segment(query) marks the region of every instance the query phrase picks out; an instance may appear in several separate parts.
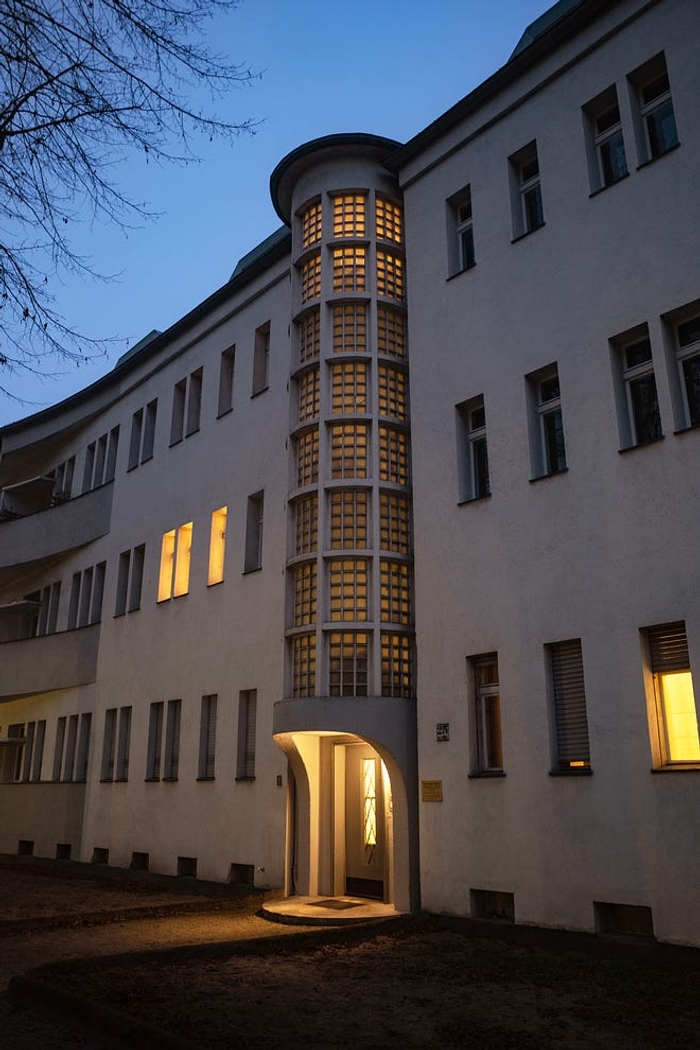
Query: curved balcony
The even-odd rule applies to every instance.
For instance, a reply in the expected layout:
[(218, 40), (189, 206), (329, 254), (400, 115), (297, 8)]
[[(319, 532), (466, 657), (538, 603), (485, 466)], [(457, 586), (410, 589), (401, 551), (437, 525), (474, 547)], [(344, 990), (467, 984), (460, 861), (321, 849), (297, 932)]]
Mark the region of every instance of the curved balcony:
[(0, 701), (4, 701), (92, 683), (96, 678), (100, 631), (100, 624), (79, 629), (0, 644)]
[(54, 556), (80, 547), (104, 535), (109, 532), (114, 485), (110, 482), (78, 497), (26, 516), (0, 522), (0, 569), (12, 567)]

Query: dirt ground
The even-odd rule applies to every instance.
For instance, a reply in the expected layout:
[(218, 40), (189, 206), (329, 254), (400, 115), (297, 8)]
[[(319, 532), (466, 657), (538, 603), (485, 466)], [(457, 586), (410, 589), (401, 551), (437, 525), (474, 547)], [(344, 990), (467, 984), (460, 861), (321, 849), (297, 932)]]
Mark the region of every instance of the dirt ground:
[[(287, 935), (262, 941), (235, 942), (146, 955), (142, 953), (42, 967), (41, 978), (64, 991), (144, 1021), (155, 1034), (142, 1045), (195, 1047), (199, 1050), (302, 1050), (355, 1050), (365, 1044), (376, 1050), (457, 1050), (540, 1050), (583, 1043), (594, 1050), (696, 1050), (700, 1043), (700, 966), (693, 952), (677, 966), (633, 954), (602, 958), (579, 951), (551, 951), (448, 929), (438, 920), (429, 919), (403, 927), (357, 931), (347, 935), (323, 930), (313, 932), (313, 942)], [(78, 920), (82, 910), (121, 903), (134, 892), (84, 880), (42, 878), (42, 892), (26, 878), (8, 903), (4, 872), (0, 869), (0, 896), (18, 919), (40, 906), (46, 916), (53, 906)]]

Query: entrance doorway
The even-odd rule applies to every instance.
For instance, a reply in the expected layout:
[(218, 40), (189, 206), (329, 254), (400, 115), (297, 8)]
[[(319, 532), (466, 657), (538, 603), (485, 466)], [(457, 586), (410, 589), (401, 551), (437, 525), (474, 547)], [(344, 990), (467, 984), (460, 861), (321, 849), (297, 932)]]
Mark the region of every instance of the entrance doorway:
[(382, 762), (377, 753), (367, 744), (345, 744), (345, 894), (383, 900), (385, 879), (385, 831)]

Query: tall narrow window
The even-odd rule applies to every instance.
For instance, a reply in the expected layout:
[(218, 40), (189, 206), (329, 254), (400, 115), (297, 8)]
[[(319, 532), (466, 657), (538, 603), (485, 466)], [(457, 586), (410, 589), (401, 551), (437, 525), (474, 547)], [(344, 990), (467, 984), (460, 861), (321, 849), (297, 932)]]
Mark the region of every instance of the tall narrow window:
[(333, 425), (331, 429), (331, 475), (333, 479), (354, 478), (367, 478), (368, 464), (368, 428), (366, 424), (345, 423)]
[(150, 709), (147, 754), (146, 780), (159, 780), (161, 775), (162, 741), (164, 705), (162, 701), (151, 703)]
[(368, 492), (361, 490), (352, 489), (350, 490), (338, 490), (330, 492), (330, 547), (337, 550), (364, 549), (368, 547)]
[(315, 673), (316, 651), (316, 639), (314, 634), (295, 635), (291, 640), (292, 652), (292, 694), (295, 698), (305, 696), (315, 696)]
[(140, 454), (143, 423), (143, 409), (140, 409), (133, 414), (130, 441), (128, 464), (127, 470), (132, 470), (138, 466)]
[(114, 768), (116, 737), (117, 717), (118, 713), (117, 708), (110, 708), (105, 711), (105, 717), (101, 769), (101, 781), (112, 781), (114, 777)]
[(301, 302), (306, 303), (311, 300), (318, 299), (321, 295), (322, 281), (321, 264), (321, 255), (315, 253), (309, 258), (305, 260), (301, 266)]
[(560, 389), (557, 365), (554, 364), (527, 377), (528, 396), (531, 408), (530, 429), (532, 474), (533, 478), (555, 474), (567, 470), (567, 464)]
[(337, 239), (347, 237), (365, 237), (365, 194), (344, 194), (333, 197), (333, 237)]
[(409, 697), (413, 695), (412, 649), (412, 641), (409, 635), (394, 633), (382, 632), (380, 640), (381, 652), (381, 695), (392, 697)]
[(367, 349), (367, 307), (365, 303), (336, 303), (332, 307), (333, 341), (333, 353), (364, 353)]
[(532, 232), (544, 224), (544, 218), (538, 156), (536, 143), (534, 140), (510, 158), (511, 185), (513, 212), (513, 234), (516, 238)]
[(145, 463), (152, 458), (154, 453), (155, 433), (157, 417), (157, 407), (158, 403), (157, 399), (153, 399), (146, 407), (141, 454), (141, 463)]
[(170, 444), (172, 445), (181, 441), (183, 437), (185, 414), (186, 395), (187, 387), (187, 379), (185, 378), (175, 384), (173, 392), (173, 400), (171, 420), (171, 425)]
[(483, 395), (471, 399), (457, 406), (457, 450), (459, 481), (459, 498), (461, 502), (482, 498), (490, 494), (490, 485), (487, 444), (485, 411)]
[(328, 638), (329, 660), (329, 696), (368, 696), (368, 636), (365, 632), (344, 631), (330, 634)]
[(217, 694), (202, 696), (200, 730), (199, 770), (198, 779), (203, 780), (213, 779), (215, 774), (216, 727), (217, 719)]
[(79, 733), (77, 744), (77, 748), (75, 772), (75, 780), (79, 782), (85, 782), (87, 778), (91, 730), (91, 721), (92, 717), (91, 713), (84, 713), (80, 716)]
[(613, 85), (584, 106), (584, 127), (586, 132), (592, 192), (601, 189), (618, 181), (628, 174), (626, 155), (616, 89)]
[(119, 434), (120, 429), (118, 425), (110, 431), (104, 475), (104, 484), (108, 483), (114, 480), (115, 475), (118, 450)]
[(468, 186), (447, 200), (448, 254), (448, 274), (452, 276), (475, 265), (475, 255), (472, 210), (471, 188)]
[(664, 54), (660, 53), (632, 73), (629, 78), (633, 94), (636, 98), (640, 155), (643, 159), (652, 160), (662, 155), (678, 144), (678, 136), (667, 68)]
[(227, 508), (224, 506), (214, 511), (211, 516), (210, 542), (208, 574), (208, 586), (222, 582), (224, 578), (224, 565), (226, 540)]
[(392, 241), (398, 243), (403, 243), (403, 219), (401, 205), (393, 200), (378, 195), (376, 199), (376, 236), (378, 240)]
[(264, 499), (264, 492), (260, 491), (248, 498), (247, 513), (245, 557), (244, 571), (249, 572), (262, 568), (263, 536)]
[(376, 278), (377, 294), (382, 296), (400, 301), (404, 300), (404, 263), (401, 257), (378, 247), (376, 255)]
[(410, 503), (406, 497), (390, 492), (382, 492), (380, 496), (380, 546), (383, 551), (404, 554), (409, 554), (411, 550), (411, 516)]
[(295, 530), (295, 555), (314, 553), (317, 549), (318, 529), (318, 497), (316, 492), (297, 500), (294, 506)]
[(649, 627), (645, 631), (649, 654), (650, 669), (653, 677), (656, 707), (656, 726), (659, 743), (660, 764), (669, 765), (680, 763), (700, 764), (700, 739), (698, 731), (698, 719), (691, 672), (685, 621), (679, 621)]
[[(63, 761), (63, 753), (65, 740), (67, 721), (67, 716), (60, 716), (57, 721), (56, 736), (55, 740), (53, 764), (52, 778), (55, 782), (60, 780)], [(13, 727), (8, 727), (8, 736), (12, 735), (9, 730)]]
[(406, 322), (405, 315), (400, 311), (383, 304), (377, 304), (377, 347), (380, 354), (402, 359), (406, 358)]
[(187, 405), (186, 436), (190, 436), (200, 429), (201, 409), (203, 374), (203, 370), (201, 367), (190, 375), (189, 382)]
[(332, 253), (333, 271), (333, 293), (362, 291), (366, 290), (366, 248), (362, 246), (350, 246), (339, 248), (334, 248)]
[(378, 407), (380, 415), (392, 417), (400, 422), (406, 422), (408, 416), (407, 393), (407, 384), (404, 372), (390, 365), (380, 363), (378, 367)]
[(494, 773), (502, 771), (503, 767), (499, 677), (497, 654), (493, 653), (487, 655), (475, 657), (469, 661), (474, 678), (474, 695), (475, 701), (474, 720), (476, 751), (475, 769), (477, 773)]
[(236, 348), (234, 344), (222, 352), (220, 360), (219, 390), (218, 397), (218, 418), (227, 413), (233, 408), (233, 397)]
[(379, 480), (392, 482), (403, 485), (408, 484), (409, 472), (408, 438), (406, 433), (387, 426), (379, 426)]
[(158, 592), (157, 598), (159, 602), (188, 593), (193, 529), (193, 522), (182, 524), (178, 529), (170, 530), (164, 534), (162, 540)]
[(411, 576), (409, 563), (383, 559), (380, 562), (380, 595), (381, 617), (382, 622), (400, 624), (406, 626), (410, 625), (412, 613), (411, 590)]
[(368, 616), (369, 582), (368, 562), (364, 559), (351, 559), (335, 559), (330, 562), (328, 567), (330, 587), (329, 616), (332, 622), (365, 622)]
[(700, 314), (678, 324), (675, 331), (676, 359), (680, 381), (680, 389), (682, 408), (678, 413), (680, 428), (700, 425)]
[(299, 343), (299, 358), (301, 363), (316, 359), (320, 354), (320, 311), (317, 306), (307, 311), (297, 322)]
[(268, 389), (269, 381), (270, 336), (270, 321), (255, 330), (252, 397)]
[(140, 609), (141, 602), (143, 578), (145, 558), (145, 544), (141, 544), (134, 548), (132, 554), (128, 609), (129, 614)]
[(317, 599), (317, 572), (316, 561), (293, 566), (292, 572), (294, 603), (294, 626), (299, 627), (311, 625), (316, 621)]
[(121, 707), (119, 712), (116, 757), (116, 763), (114, 769), (114, 780), (123, 782), (128, 780), (130, 749), (131, 720), (132, 710), (131, 706)]
[(340, 414), (353, 415), (367, 412), (368, 408), (367, 399), (367, 366), (362, 362), (348, 361), (331, 364), (332, 410), (334, 415)]
[(618, 406), (618, 418), (622, 448), (645, 444), (657, 440), (662, 434), (651, 344), (645, 329), (636, 336), (622, 337), (612, 341), (614, 376)]
[(34, 741), (31, 774), (31, 780), (36, 782), (41, 781), (44, 748), (46, 728), (46, 720), (42, 719), (36, 723), (36, 731)]
[(298, 405), (298, 422), (303, 423), (318, 418), (320, 409), (320, 378), (318, 366), (315, 366), (300, 375), (297, 381)]
[(237, 753), (237, 768), (236, 779), (251, 779), (255, 777), (256, 739), (256, 722), (257, 690), (248, 690), (239, 692), (238, 742)]
[(75, 761), (78, 738), (79, 716), (76, 714), (69, 717), (68, 721), (63, 766), (61, 778), (64, 782), (73, 782), (75, 774)]
[(319, 459), (319, 434), (318, 427), (314, 427), (299, 434), (296, 438), (297, 466), (297, 486), (302, 487), (316, 483), (318, 479)]
[(301, 245), (303, 251), (315, 244), (321, 239), (322, 223), (322, 205), (319, 199), (306, 207), (301, 214)]
[(182, 699), (168, 700), (166, 717), (165, 736), (164, 771), (163, 778), (170, 781), (177, 780), (179, 769), (181, 715)]
[(548, 645), (554, 722), (554, 771), (584, 772), (590, 769), (590, 755), (581, 640), (575, 639)]

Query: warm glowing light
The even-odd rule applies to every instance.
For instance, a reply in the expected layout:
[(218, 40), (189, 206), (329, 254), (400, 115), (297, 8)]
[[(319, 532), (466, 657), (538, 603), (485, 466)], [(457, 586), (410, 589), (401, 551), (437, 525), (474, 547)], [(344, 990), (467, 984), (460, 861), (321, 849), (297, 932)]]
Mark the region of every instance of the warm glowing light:
[(224, 562), (226, 537), (227, 507), (224, 506), (214, 511), (211, 517), (210, 548), (208, 574), (208, 584), (212, 585), (224, 581)]
[(377, 808), (376, 785), (376, 759), (362, 759), (363, 801), (363, 835), (365, 847), (373, 847), (377, 845)]
[(659, 674), (667, 739), (668, 755), (669, 761), (694, 762), (700, 761), (700, 741), (698, 733), (698, 723), (693, 690), (691, 671)]
[(164, 533), (162, 540), (160, 567), (157, 600), (159, 602), (170, 599), (172, 591), (172, 581), (175, 546), (175, 529)]
[(579, 768), (586, 767), (591, 763), (581, 760), (576, 761), (569, 761), (568, 765), (571, 768)]
[(189, 522), (178, 527), (177, 534), (173, 595), (177, 597), (187, 593), (189, 588), (189, 576), (192, 541), (193, 523)]

